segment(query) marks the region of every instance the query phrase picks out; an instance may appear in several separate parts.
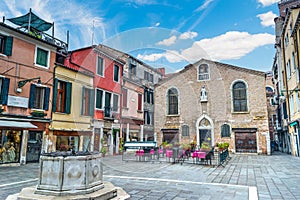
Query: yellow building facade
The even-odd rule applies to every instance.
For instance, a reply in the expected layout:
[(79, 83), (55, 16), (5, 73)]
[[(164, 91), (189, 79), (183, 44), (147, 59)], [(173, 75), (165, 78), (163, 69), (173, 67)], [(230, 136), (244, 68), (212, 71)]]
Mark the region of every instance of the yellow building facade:
[(89, 151), (92, 138), (92, 125), (94, 110), (94, 104), (93, 73), (84, 69), (72, 66), (62, 66), (58, 65), (55, 69), (55, 74), (53, 84), (53, 95), (52, 121), (49, 127), (49, 134), (44, 139), (44, 143), (48, 152), (59, 151)]
[(288, 129), (288, 136), (287, 140), (290, 147), (290, 152), (292, 155), (299, 156), (299, 133), (300, 111), (300, 94), (299, 87), (300, 89), (299, 81), (300, 77), (299, 64), (299, 29), (300, 19), (299, 14), (300, 8), (291, 8), (285, 18), (283, 25), (281, 37), (282, 63), (283, 68), (284, 90), (280, 91), (281, 95), (281, 99), (284, 96), (287, 107), (287, 111), (288, 117), (287, 121)]

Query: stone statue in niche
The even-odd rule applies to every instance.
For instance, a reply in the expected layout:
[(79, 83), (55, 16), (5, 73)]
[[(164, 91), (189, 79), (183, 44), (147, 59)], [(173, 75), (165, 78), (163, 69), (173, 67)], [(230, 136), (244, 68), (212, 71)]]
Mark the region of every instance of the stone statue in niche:
[(202, 86), (200, 93), (200, 102), (207, 102), (208, 101), (207, 96), (207, 90), (206, 92), (205, 86)]

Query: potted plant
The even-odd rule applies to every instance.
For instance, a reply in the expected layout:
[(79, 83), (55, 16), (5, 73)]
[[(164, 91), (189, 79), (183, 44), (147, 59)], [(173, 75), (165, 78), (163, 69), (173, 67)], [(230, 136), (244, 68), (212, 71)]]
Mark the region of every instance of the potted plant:
[(122, 138), (120, 139), (119, 148), (119, 154), (122, 155), (124, 148), (124, 139)]
[(196, 147), (197, 144), (195, 140), (192, 140), (190, 144), (191, 151), (193, 151), (197, 148)]
[(172, 149), (173, 145), (171, 144), (167, 144), (166, 147), (166, 149)]
[(108, 152), (107, 151), (105, 147), (102, 147), (100, 151), (100, 153), (101, 153), (104, 158), (106, 156), (104, 155)]
[(107, 151), (106, 147), (104, 147), (104, 138), (101, 138), (100, 143), (101, 141), (101, 146), (100, 153), (101, 153), (104, 158), (106, 156), (104, 155), (108, 152)]
[(162, 141), (161, 147), (162, 145), (163, 149), (167, 149), (166, 148), (168, 144), (168, 142), (164, 141), (163, 143)]
[(211, 148), (208, 142), (202, 142), (201, 147), (201, 151), (208, 152), (212, 149)]
[(224, 148), (227, 149), (229, 148), (229, 143), (228, 142), (224, 142)]
[(219, 150), (219, 143), (217, 143), (219, 142), (215, 143), (214, 150), (217, 151)]

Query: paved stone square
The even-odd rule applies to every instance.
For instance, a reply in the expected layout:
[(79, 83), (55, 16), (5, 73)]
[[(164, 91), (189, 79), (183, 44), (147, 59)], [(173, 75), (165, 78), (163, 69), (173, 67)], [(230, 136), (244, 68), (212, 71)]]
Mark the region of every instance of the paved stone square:
[[(272, 156), (254, 155), (230, 155), (231, 159), (225, 164), (225, 167), (212, 167), (208, 166), (183, 163), (182, 165), (165, 162), (147, 162), (123, 161), (121, 156), (108, 156), (103, 159), (104, 177), (104, 181), (110, 181), (116, 186), (121, 187), (131, 195), (131, 199), (172, 199), (176, 200), (189, 199), (234, 199), (238, 200), (249, 199), (271, 200), (288, 199), (300, 199), (300, 158), (275, 152)], [(21, 188), (36, 185), (37, 183), (38, 163), (30, 163), (25, 165), (9, 167), (0, 166), (1, 183), (0, 186), (0, 199), (5, 199), (8, 195), (20, 192)]]

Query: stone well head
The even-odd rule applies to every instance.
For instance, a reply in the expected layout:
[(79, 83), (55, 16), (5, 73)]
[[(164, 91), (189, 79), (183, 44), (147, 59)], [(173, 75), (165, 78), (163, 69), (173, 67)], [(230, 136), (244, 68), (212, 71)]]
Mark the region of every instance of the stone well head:
[(42, 154), (40, 159), (39, 181), (35, 193), (38, 194), (58, 196), (75, 195), (87, 194), (92, 193), (104, 187), (103, 180), (103, 171), (101, 161), (101, 156), (99, 153), (81, 152), (74, 154), (65, 153), (61, 152), (54, 152), (50, 153)]

